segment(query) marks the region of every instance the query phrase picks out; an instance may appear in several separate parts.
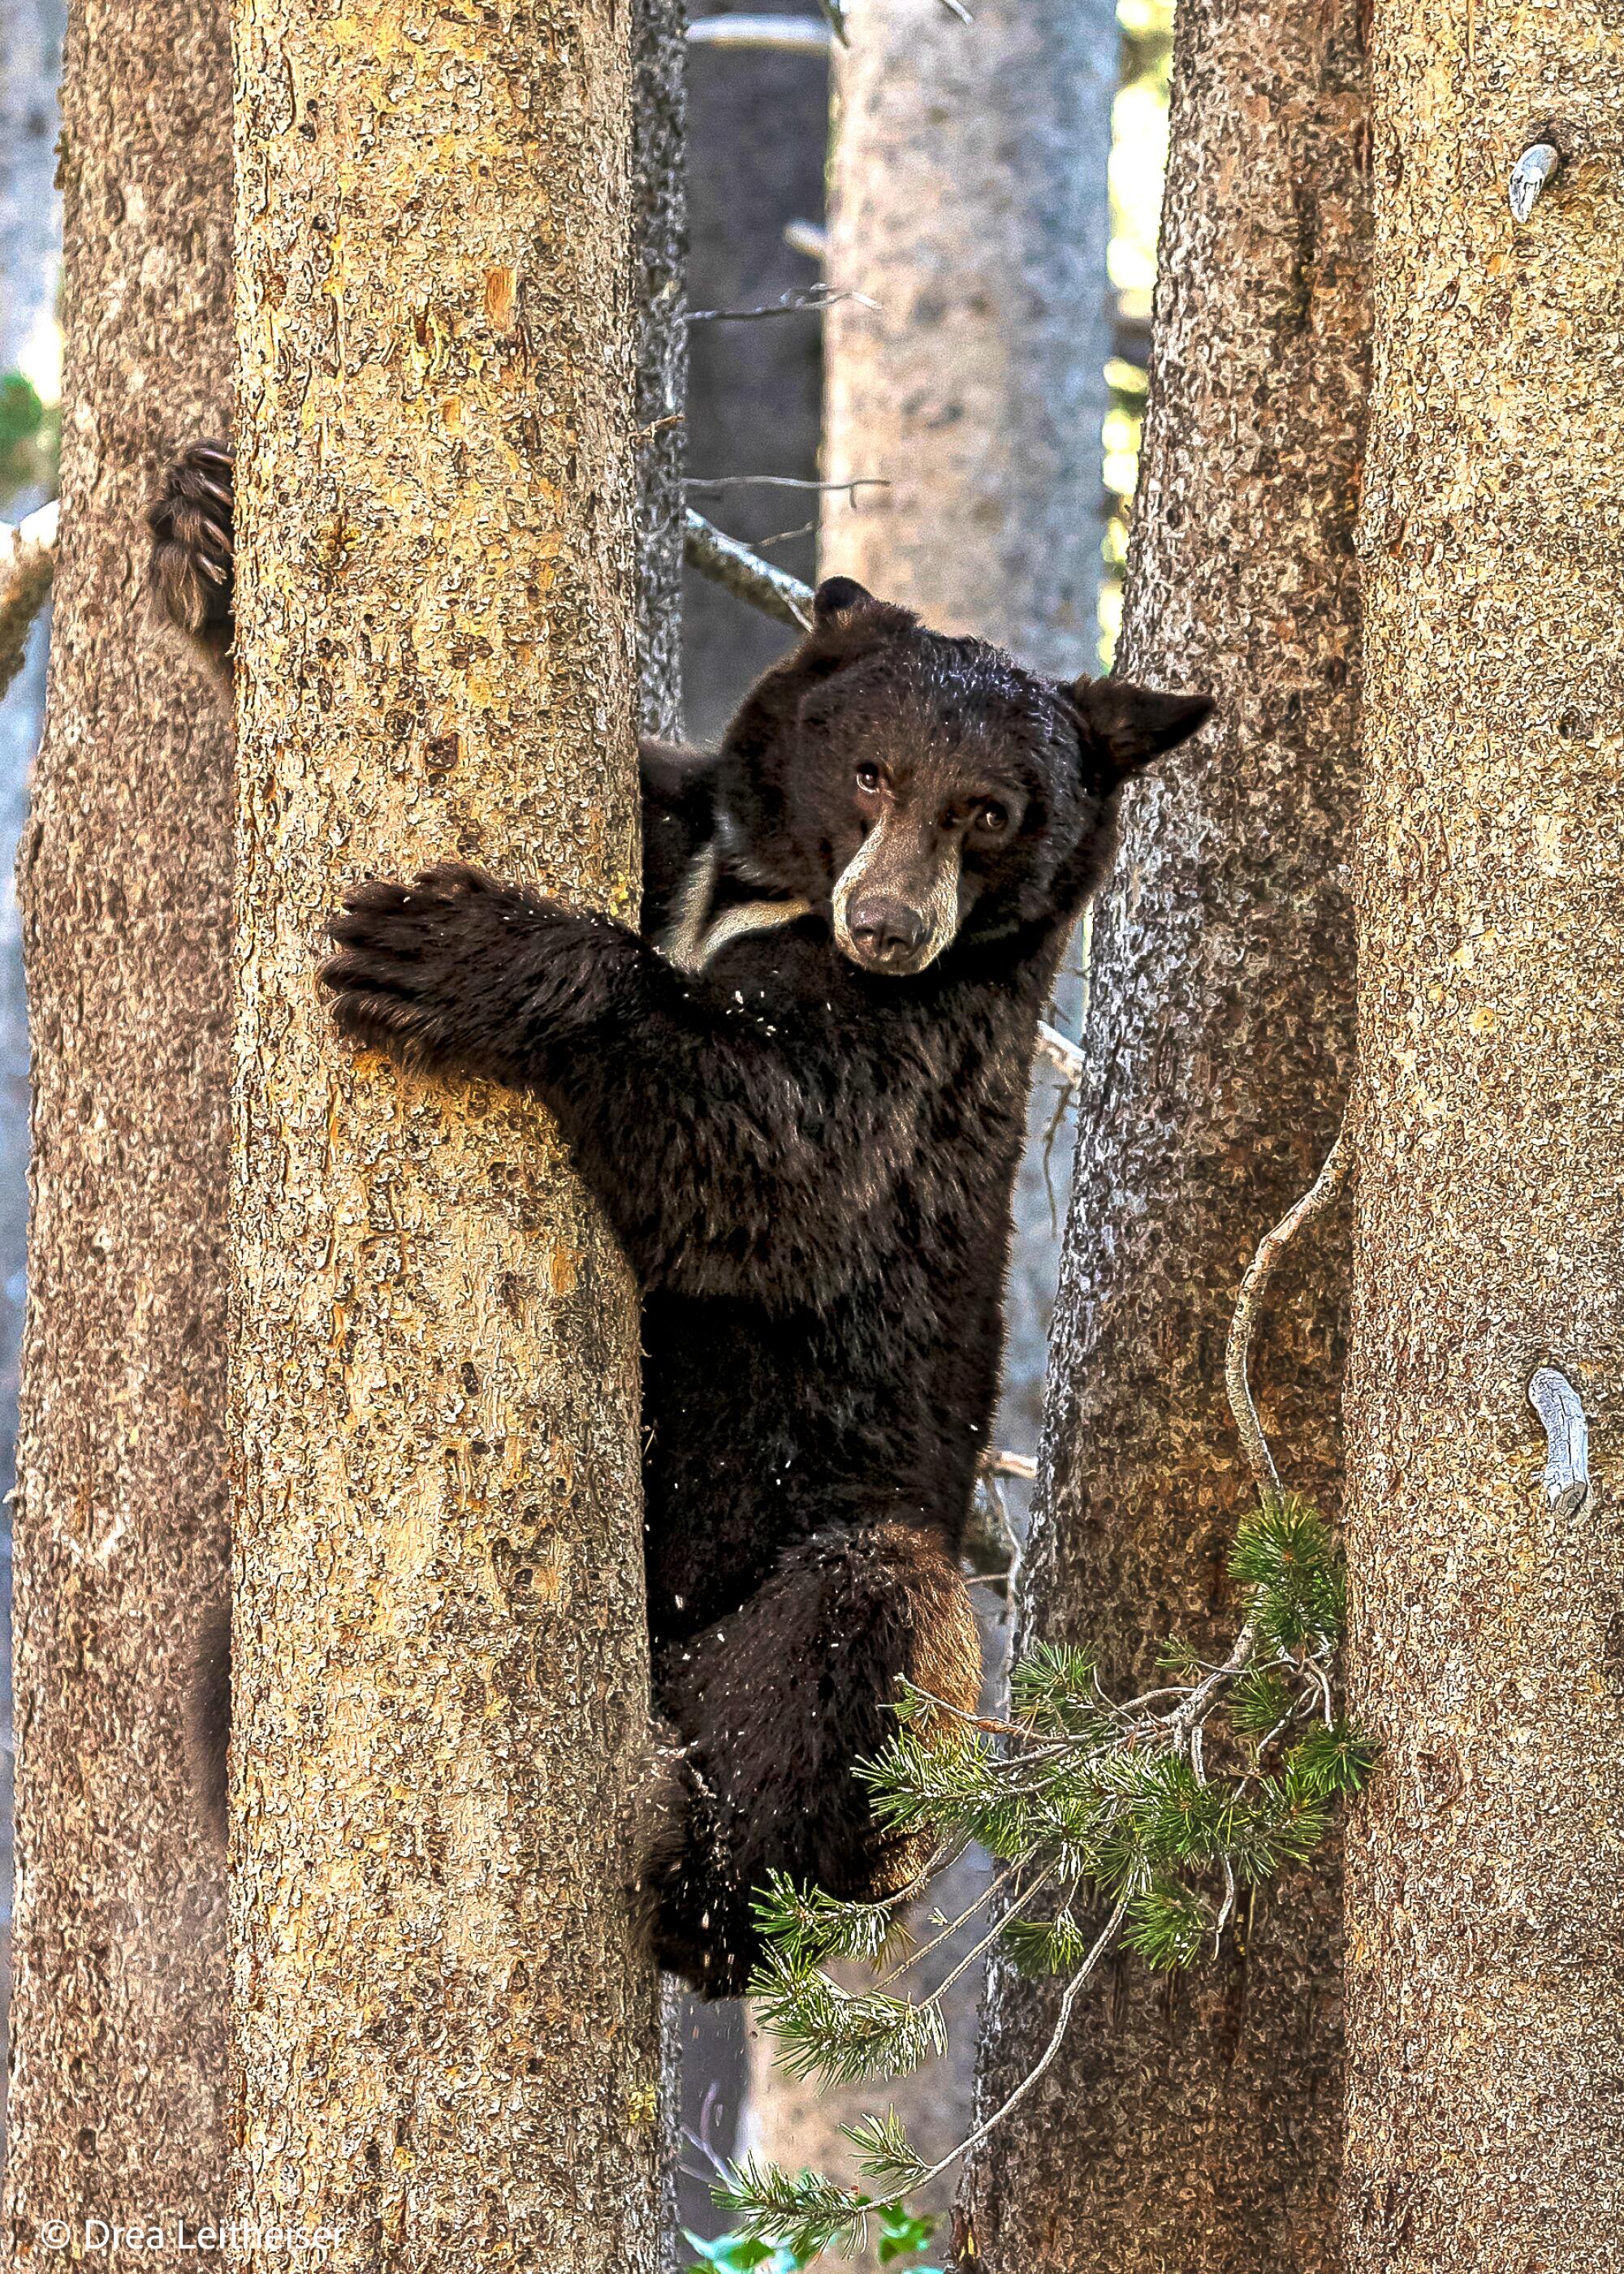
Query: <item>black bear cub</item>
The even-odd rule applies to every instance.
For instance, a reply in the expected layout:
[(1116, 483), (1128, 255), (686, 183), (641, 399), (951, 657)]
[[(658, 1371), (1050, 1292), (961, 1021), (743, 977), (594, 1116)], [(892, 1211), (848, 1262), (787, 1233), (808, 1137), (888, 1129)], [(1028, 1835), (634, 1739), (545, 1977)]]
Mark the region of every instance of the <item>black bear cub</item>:
[[(812, 629), (749, 693), (716, 754), (644, 750), (645, 879), (640, 933), (462, 865), (354, 886), (330, 927), (336, 951), (320, 968), (342, 1032), (422, 1073), (485, 1076), (544, 1098), (636, 1269), (643, 1296), (647, 1591), (658, 1698), (680, 1743), (669, 1836), (649, 1871), (659, 1960), (711, 1997), (741, 1993), (759, 1949), (751, 1896), (775, 1868), (846, 1897), (881, 1897), (904, 1888), (923, 1858), (875, 1820), (853, 1765), (883, 1745), (900, 1676), (960, 1710), (976, 1704), (979, 1649), (958, 1554), (997, 1388), (1011, 1204), (1036, 1029), (1069, 929), (1109, 862), (1122, 781), (1198, 729), (1211, 705), (1110, 680), (1050, 683), (981, 641), (942, 636), (839, 577), (819, 588)], [(182, 462), (154, 513), (155, 588), (170, 614), (222, 657), (229, 636), (229, 457), (213, 445)]]

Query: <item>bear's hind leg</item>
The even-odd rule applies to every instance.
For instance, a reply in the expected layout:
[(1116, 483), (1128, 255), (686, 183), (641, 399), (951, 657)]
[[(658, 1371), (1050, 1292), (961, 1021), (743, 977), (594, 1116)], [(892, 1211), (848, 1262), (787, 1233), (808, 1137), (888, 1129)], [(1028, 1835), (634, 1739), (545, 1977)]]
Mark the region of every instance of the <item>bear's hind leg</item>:
[(684, 1738), (688, 1799), (684, 1838), (657, 1873), (655, 1947), (662, 1962), (710, 1998), (741, 1995), (762, 1946), (751, 1917), (751, 1899), (775, 1868), (844, 1898), (870, 1900), (900, 1891), (927, 1859), (923, 1840), (888, 1832), (876, 1821), (853, 1764), (876, 1754), (897, 1725), (890, 1707), (904, 1675), (951, 1706), (974, 1712), (980, 1685), (979, 1639), (966, 1591), (950, 1551), (937, 1533), (897, 1517), (822, 1532), (786, 1554), (772, 1575), (741, 1608), (686, 1644), (667, 1648), (656, 1671), (662, 1705)]

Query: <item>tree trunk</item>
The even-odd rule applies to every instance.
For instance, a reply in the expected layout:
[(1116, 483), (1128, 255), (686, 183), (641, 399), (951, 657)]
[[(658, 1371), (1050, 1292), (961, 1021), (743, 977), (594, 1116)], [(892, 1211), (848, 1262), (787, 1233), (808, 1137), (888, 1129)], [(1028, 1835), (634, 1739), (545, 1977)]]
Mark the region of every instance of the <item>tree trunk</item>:
[(202, 1600), (222, 1557), (230, 775), (223, 724), (152, 631), (140, 605), (145, 508), (158, 467), (182, 435), (221, 425), (229, 404), (230, 151), (218, 88), (228, 68), (224, 14), (202, 0), (82, 0), (68, 40), (63, 102), (66, 339), (62, 521), (49, 727), (19, 862), (33, 1023), (34, 1157), (17, 1525), (18, 1856), (9, 2204), (19, 2264), (40, 2265), (42, 2224), (141, 2214), (169, 2222), (223, 2212), (225, 1967), (222, 1892), (207, 1851), (194, 1840), (178, 1713)]
[(875, 478), (891, 485), (825, 503), (820, 565), (917, 608), (934, 629), (990, 637), (1040, 669), (1073, 676), (1094, 658), (1103, 515), (1101, 440), (1111, 334), (1107, 308), (1105, 177), (1119, 53), (1114, 11), (1099, 0), (983, 0), (969, 26), (935, 0), (853, 0), (849, 47), (837, 56), (827, 270), (831, 285), (876, 302), (844, 299), (827, 316), (823, 477), (833, 483)]
[[(4, 0), (0, 8), (0, 372), (30, 361), (54, 315), (60, 279), (61, 207), (53, 182), (65, 6), (63, 0)], [(0, 903), (0, 1495), (10, 1495), (14, 1484), (19, 1372), (26, 1279), (29, 1133), (27, 1027), (19, 912), (14, 900)], [(0, 704), (0, 875), (11, 874), (28, 807), (32, 771), (42, 728), (49, 611), (48, 601), (34, 620), (20, 668)], [(0, 2032), (9, 1994), (12, 1825), (10, 1570), (0, 1580), (0, 1901), (6, 1924), (0, 1940)], [(5, 519), (15, 522), (47, 499), (44, 488), (30, 479), (20, 493), (8, 485), (0, 494)], [(1, 1555), (9, 1567), (11, 1532), (9, 1497)], [(0, 2132), (4, 2131), (4, 2080), (0, 2077)]]
[[(822, 57), (697, 47), (689, 59), (691, 223), (690, 299), (698, 312), (769, 306), (817, 282), (818, 267), (784, 239), (788, 224), (823, 222), (829, 73)], [(702, 321), (694, 326), (686, 466), (695, 478), (776, 475), (810, 482), (817, 474), (822, 366), (822, 320), (812, 312), (757, 320)], [(688, 577), (683, 624), (688, 734), (711, 747), (755, 677), (786, 651), (786, 629), (696, 573)], [(751, 487), (695, 496), (699, 508), (747, 544), (801, 532), (769, 548), (769, 557), (797, 577), (813, 577), (816, 499), (792, 491)], [(703, 14), (761, 13), (760, 0), (707, 0)]]
[(635, 405), (638, 478), (638, 642), (641, 730), (655, 739), (680, 740), (682, 729), (683, 440), (688, 404), (686, 109), (686, 0), (634, 0), (632, 26), (633, 181), (637, 337)]
[[(1375, 11), (1377, 374), (1365, 518), (1368, 796), (1359, 863), (1360, 1050), (1356, 1277), (1350, 1413), (1350, 1698), (1383, 1751), (1350, 1833), (1347, 2263), (1353, 2274), (1462, 2269), (1575, 2274), (1615, 2262), (1624, 2208), (1624, 1895), (1619, 1522), (1624, 1353), (1624, 820), (1619, 792), (1618, 548), (1624, 331), (1616, 284), (1624, 252), (1624, 26), (1603, 1), (1455, 19), (1387, 0)], [(1596, 1434), (1597, 1495), (1543, 1491), (1544, 1442), (1525, 1392), (1540, 1366), (1559, 1367), (1582, 1396)], [(1564, 162), (1522, 229), (1507, 211), (1507, 177), (1524, 146), (1547, 138)]]
[[(686, 96), (686, 6), (683, 0), (633, 0), (632, 57), (634, 234), (637, 280), (635, 419), (638, 456), (638, 593), (639, 726), (643, 735), (673, 742), (682, 738), (683, 472), (688, 403)], [(730, 2008), (706, 2007), (669, 1977), (662, 1984), (661, 2022), (663, 2200), (660, 2213), (663, 2263), (673, 2270), (688, 2262), (682, 2239), (694, 2187), (684, 2170), (688, 2097), (704, 2015)]]
[(234, 1216), (241, 1294), (236, 1367), (239, 1495), (235, 1916), (240, 1939), (237, 2127), (252, 2218), (337, 2229), (335, 2267), (650, 2269), (658, 2257), (657, 1986), (629, 1916), (648, 1724), (637, 1463), (636, 1305), (628, 1271), (540, 1111), (508, 1094), (431, 1085), (337, 1046), (312, 975), (343, 883), (449, 856), (481, 860), (627, 915), (637, 907), (630, 62), (625, 18), (573, 0), (503, 11), (429, 11), (381, 0), (365, 32), (311, 0), (238, 0), (241, 623), (246, 666), (239, 772), (239, 1003)]
[[(1264, 11), (1237, 0), (1186, 0), (1179, 10), (1152, 392), (1119, 665), (1131, 676), (1217, 695), (1214, 728), (1127, 798), (1122, 854), (1095, 915), (1077, 1173), (1066, 1240), (1021, 1639), (1087, 1637), (1100, 1645), (1108, 1682), (1144, 1675), (1169, 1632), (1208, 1652), (1236, 1623), (1222, 1578), (1226, 1547), (1253, 1493), (1224, 1402), (1222, 1344), (1242, 1272), (1258, 1238), (1311, 1181), (1335, 1132), (1350, 1077), (1353, 985), (1346, 869), (1356, 792), (1357, 606), (1352, 538), (1365, 390), (1367, 264), (1359, 0)], [(1332, 2267), (1341, 2097), (1337, 1873), (1329, 1861), (1274, 1894), (1248, 1933), (1178, 1988), (1124, 1963), (1075, 2013), (1061, 2057), (970, 2169), (959, 2210), (964, 2262), (1004, 2274), (1087, 2265), (1107, 2274)], [(1288, 1275), (1255, 1364), (1264, 1411), (1290, 1481), (1334, 1509), (1344, 1254), (1334, 1229)], [(994, 1969), (977, 2103), (989, 2113), (1032, 2068), (1054, 2028), (1058, 1992)]]
[[(982, 0), (969, 27), (933, 0), (863, 0), (850, 11), (850, 48), (837, 50), (827, 277), (834, 289), (865, 296), (838, 302), (827, 316), (823, 477), (834, 482), (880, 477), (891, 486), (826, 497), (820, 531), (823, 573), (852, 574), (883, 597), (916, 607), (934, 628), (981, 634), (1068, 678), (1094, 664), (1102, 528), (1103, 366), (1112, 349), (1107, 308), (1108, 159), (1120, 41), (1113, 0)], [(1049, 1133), (1061, 1103), (1059, 1078), (1045, 1065), (1034, 1084), (1030, 1145), (1018, 1197), (1002, 1428), (1023, 1451), (1034, 1445), (1059, 1239), (1049, 1193)], [(753, 2135), (775, 2161), (852, 2175), (853, 2154), (838, 2128), (876, 2101), (870, 2088), (822, 2092), (775, 2067), (771, 2038), (753, 2040)], [(969, 1969), (948, 1998), (949, 2054), (884, 2093), (929, 2159), (947, 2153), (968, 2131), (981, 1969)], [(987, 1885), (988, 1859), (977, 1849), (931, 1889), (920, 1911), (957, 1916)], [(932, 1962), (947, 1972), (986, 1931), (979, 1916)], [(983, 1632), (989, 1663), (1001, 1645), (990, 1617)]]
[[(828, 72), (821, 57), (695, 48), (688, 62), (689, 139), (686, 169), (692, 220), (688, 299), (699, 312), (771, 305), (816, 282), (817, 267), (785, 242), (786, 225), (823, 222)], [(684, 464), (695, 477), (771, 474), (807, 482), (816, 479), (821, 388), (821, 318), (808, 312), (762, 320), (702, 321), (692, 328)], [(786, 651), (786, 630), (709, 579), (691, 573), (685, 582), (682, 621), (686, 732), (691, 740), (712, 747), (754, 678)], [(681, 2121), (685, 2131), (723, 2158), (734, 2153), (749, 2071), (742, 2005), (682, 1999), (682, 2057)], [(767, 549), (771, 561), (804, 579), (814, 576), (816, 501), (794, 492), (748, 486), (695, 495), (698, 507), (746, 542), (802, 532)], [(727, 2224), (711, 2202), (709, 2169), (697, 2148), (685, 2147), (680, 2192), (682, 2225), (710, 2235)], [(725, 0), (703, 8), (703, 16), (759, 11), (757, 0)]]

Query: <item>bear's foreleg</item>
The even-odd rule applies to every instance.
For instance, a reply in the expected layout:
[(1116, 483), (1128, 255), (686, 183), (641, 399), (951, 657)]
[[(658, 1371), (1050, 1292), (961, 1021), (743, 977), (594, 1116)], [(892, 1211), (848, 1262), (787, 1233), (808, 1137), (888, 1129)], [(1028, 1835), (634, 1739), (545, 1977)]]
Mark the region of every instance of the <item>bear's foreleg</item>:
[(853, 1765), (876, 1755), (898, 1725), (891, 1711), (902, 1676), (964, 1713), (975, 1710), (980, 1682), (979, 1638), (966, 1586), (941, 1536), (898, 1517), (883, 1517), (821, 1533), (786, 1552), (773, 1575), (741, 1608), (686, 1644), (667, 1647), (655, 1672), (661, 1705), (686, 1743), (687, 1817), (680, 1839), (656, 1866), (650, 1891), (659, 1962), (710, 1999), (742, 1995), (763, 1946), (751, 1916), (752, 1899), (775, 1869), (846, 1899), (874, 1900), (901, 1892), (929, 1859), (929, 1841), (889, 1831), (876, 1820)]
[(448, 865), (425, 872), (410, 885), (378, 881), (354, 886), (329, 928), (339, 950), (321, 969), (342, 1029), (421, 1070), (483, 1077), (539, 1093), (555, 1113), (578, 1168), (605, 1209), (643, 1286), (701, 1296), (744, 1296), (771, 1308), (814, 1304), (847, 1281), (867, 1214), (880, 1205), (911, 1143), (922, 1066), (897, 1055), (882, 1069), (853, 1039), (844, 1050), (795, 1049), (776, 1022), (706, 996), (632, 930), (466, 867)]
[(201, 665), (229, 703), (232, 692), (234, 621), (234, 465), (229, 445), (215, 439), (194, 442), (166, 470), (162, 490), (149, 509), (147, 523), (153, 540), (148, 566), (149, 582), (160, 618), (183, 634), (189, 653)]

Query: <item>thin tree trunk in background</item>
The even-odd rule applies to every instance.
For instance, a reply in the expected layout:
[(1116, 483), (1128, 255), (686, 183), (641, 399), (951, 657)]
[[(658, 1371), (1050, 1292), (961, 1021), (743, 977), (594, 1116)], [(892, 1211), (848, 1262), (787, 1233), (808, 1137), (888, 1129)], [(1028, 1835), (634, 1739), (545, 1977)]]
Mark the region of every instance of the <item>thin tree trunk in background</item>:
[[(1624, 2216), (1624, 1690), (1619, 1520), (1624, 1463), (1624, 802), (1620, 798), (1620, 525), (1623, 479), (1624, 26), (1604, 0), (1461, 19), (1380, 0), (1374, 27), (1377, 364), (1365, 523), (1368, 795), (1359, 860), (1360, 1050), (1356, 1271), (1350, 1410), (1350, 1699), (1383, 1750), (1350, 1831), (1346, 2264), (1353, 2274), (1433, 2274), (1440, 2269), (1575, 2274), (1616, 2264)], [(1560, 1368), (1588, 1407), (1597, 1489), (1550, 1502), (1541, 1483), (1546, 1447), (1525, 1392), (1540, 1366)], [(1525, 144), (1550, 137), (1564, 166), (1521, 230), (1507, 211), (1507, 177)]]
[(630, 61), (625, 17), (570, 0), (493, 15), (380, 3), (361, 43), (317, 0), (238, 0), (242, 704), (237, 1166), (239, 1646), (234, 1914), (241, 1940), (239, 2138), (252, 2216), (336, 2226), (334, 2267), (652, 2269), (659, 2236), (658, 1999), (628, 1901), (647, 1724), (634, 1285), (540, 1111), (508, 1094), (429, 1084), (338, 1046), (312, 979), (325, 920), (346, 880), (449, 856), (479, 859), (635, 917), (638, 892)]
[[(1139, 1682), (1169, 1632), (1207, 1653), (1234, 1628), (1222, 1567), (1237, 1519), (1254, 1498), (1223, 1397), (1222, 1344), (1242, 1272), (1259, 1237), (1312, 1179), (1341, 1115), (1351, 1058), (1352, 962), (1347, 866), (1356, 798), (1357, 605), (1352, 535), (1366, 393), (1367, 243), (1360, 0), (1263, 11), (1236, 0), (1184, 0), (1178, 11), (1152, 391), (1118, 666), (1132, 676), (1218, 697), (1214, 727), (1128, 796), (1122, 854), (1095, 915), (1077, 1175), (1067, 1234), (1021, 1637), (1096, 1640), (1108, 1683)], [(1334, 2266), (1342, 2065), (1337, 1871), (1331, 1860), (1270, 1894), (1250, 1932), (1175, 1988), (1128, 1962), (1077, 2008), (1060, 2058), (968, 2172), (960, 2207), (964, 2263), (1005, 2274), (1086, 2265), (1102, 2274), (1320, 2274)], [(1335, 1509), (1345, 1237), (1333, 1226), (1287, 1275), (1255, 1359), (1261, 1405), (1290, 1482)], [(1055, 2026), (1058, 1985), (1026, 1984), (993, 1969), (977, 2107), (989, 2112), (1034, 2065)]]
[(1120, 48), (1114, 11), (1101, 0), (984, 0), (967, 26), (935, 0), (853, 0), (849, 47), (836, 53), (827, 272), (833, 287), (875, 301), (841, 300), (826, 317), (823, 476), (831, 482), (877, 478), (890, 486), (825, 503), (819, 565), (915, 607), (936, 629), (974, 633), (1009, 647), (1036, 668), (1074, 678), (1095, 656), (1103, 514), (1101, 440), (1111, 332), (1107, 305), (1107, 168)]
[[(790, 222), (823, 222), (829, 75), (822, 57), (695, 48), (688, 56), (689, 303), (699, 312), (767, 306), (817, 282), (818, 266), (784, 240)], [(822, 319), (810, 312), (762, 320), (707, 321), (691, 327), (685, 471), (700, 477), (771, 474), (810, 481), (817, 476), (822, 362)], [(716, 584), (693, 572), (685, 578), (682, 627), (685, 732), (690, 740), (712, 746), (754, 678), (785, 651), (792, 635)], [(724, 2157), (733, 2152), (748, 2074), (743, 2007), (682, 1999), (683, 2065), (682, 2123)], [(748, 487), (695, 496), (695, 503), (729, 531), (751, 543), (793, 530), (803, 533), (767, 548), (773, 562), (809, 581), (815, 573), (816, 501), (794, 492)], [(722, 2231), (727, 2219), (712, 2203), (699, 2150), (687, 2146), (680, 2189), (683, 2223), (705, 2235)], [(757, 0), (701, 0), (696, 16), (759, 12)]]
[[(698, 312), (768, 306), (818, 282), (818, 265), (785, 243), (785, 228), (793, 222), (823, 222), (829, 75), (823, 57), (697, 48), (689, 56), (690, 304)], [(693, 326), (686, 471), (702, 478), (770, 474), (811, 481), (817, 475), (822, 365), (822, 319), (810, 312), (761, 320), (704, 321)], [(786, 651), (791, 634), (695, 572), (686, 580), (683, 626), (687, 730), (691, 739), (712, 747), (753, 680)], [(801, 531), (769, 547), (770, 559), (808, 582), (814, 576), (816, 500), (794, 492), (748, 487), (694, 497), (699, 508), (747, 544)], [(760, 13), (759, 0), (699, 0), (696, 16)], [(793, 12), (816, 18), (816, 0), (793, 0)]]
[[(1095, 662), (1102, 519), (1101, 439), (1110, 340), (1107, 303), (1108, 163), (1120, 41), (1113, 0), (983, 0), (968, 26), (932, 0), (862, 0), (850, 11), (850, 47), (837, 50), (827, 275), (833, 289), (865, 296), (837, 304), (826, 317), (824, 478), (884, 478), (891, 486), (825, 499), (819, 546), (822, 573), (852, 574), (883, 597), (917, 608), (934, 627), (994, 638), (1038, 666), (1072, 676)], [(1046, 1141), (1059, 1105), (1057, 1078), (1045, 1066), (1035, 1084), (1029, 1150), (1019, 1197), (1002, 1430), (1024, 1452), (1034, 1446), (1059, 1237), (1047, 1184)], [(773, 2067), (771, 2039), (756, 2037), (753, 2059), (752, 2135), (777, 2162), (850, 2173), (853, 2153), (837, 2128), (876, 2100), (872, 2088), (823, 2092)], [(928, 2159), (948, 2152), (968, 2131), (981, 1969), (973, 1966), (949, 1996), (949, 2054), (884, 2090)], [(956, 1916), (987, 1883), (988, 1860), (976, 1850), (929, 1891), (922, 1909)], [(939, 1954), (944, 1974), (986, 1931), (978, 1919)], [(989, 1619), (986, 1654), (995, 1660), (999, 1638)]]
[[(0, 371), (14, 371), (23, 357), (32, 361), (55, 312), (60, 274), (61, 205), (53, 184), (65, 0), (5, 0), (0, 6)], [(9, 1495), (14, 1484), (19, 1365), (25, 1298), (29, 1135), (27, 1025), (19, 913), (14, 897), (0, 893), (0, 1494)], [(34, 621), (23, 666), (0, 704), (0, 877), (12, 874), (42, 727), (49, 613), (49, 601)], [(11, 1894), (11, 1517), (8, 1498), (0, 1555), (0, 1893), (5, 1925), (0, 1946), (0, 2029), (9, 1993)], [(31, 481), (20, 492), (8, 486), (0, 500), (6, 518), (13, 522), (46, 501), (45, 486)], [(4, 2080), (0, 2077), (0, 2130), (4, 2127)]]
[[(34, 367), (48, 352), (60, 281), (61, 215), (54, 184), (60, 83), (67, 0), (5, 0), (0, 6), (0, 373)], [(8, 518), (19, 518), (15, 506), (8, 508)]]
[(632, 39), (634, 217), (637, 337), (635, 410), (639, 501), (638, 644), (641, 730), (658, 739), (680, 739), (682, 730), (683, 460), (688, 395), (686, 107), (686, 0), (634, 0)]
[(9, 2205), (19, 2265), (43, 2264), (37, 2235), (45, 2219), (205, 2218), (224, 2212), (224, 1958), (222, 1889), (194, 1827), (178, 1714), (200, 1610), (223, 1556), (230, 759), (218, 709), (153, 634), (141, 605), (147, 498), (177, 439), (222, 425), (229, 412), (230, 181), (225, 14), (203, 0), (81, 0), (71, 26), (63, 96), (66, 338), (62, 518), (48, 734), (19, 862), (33, 1024), (34, 1157), (17, 1516), (18, 1859)]
[[(683, 473), (688, 363), (687, 330), (686, 6), (683, 0), (634, 0), (632, 27), (632, 159), (637, 336), (635, 403), (638, 486), (637, 638), (640, 730), (643, 735), (675, 742), (682, 735)], [(661, 2093), (663, 2193), (660, 2218), (663, 2263), (673, 2270), (687, 2262), (680, 2233), (685, 2221), (683, 2162), (684, 2049), (692, 2038), (691, 1999), (674, 1981), (666, 1980), (661, 2000)]]

